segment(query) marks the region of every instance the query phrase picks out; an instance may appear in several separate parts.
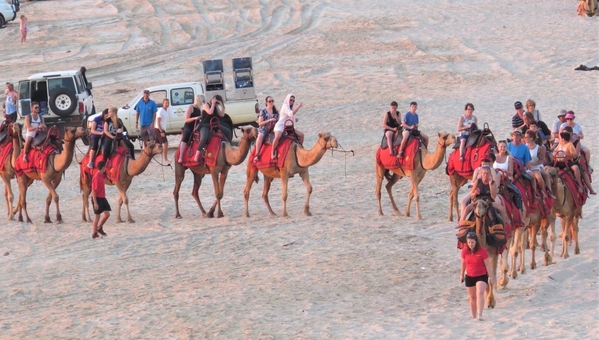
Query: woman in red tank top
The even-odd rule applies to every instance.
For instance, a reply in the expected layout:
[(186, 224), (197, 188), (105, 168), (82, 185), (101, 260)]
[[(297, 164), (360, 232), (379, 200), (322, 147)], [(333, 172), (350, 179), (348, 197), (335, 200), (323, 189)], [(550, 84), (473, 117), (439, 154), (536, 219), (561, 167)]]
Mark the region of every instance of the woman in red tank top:
[(479, 246), (478, 239), (475, 232), (469, 232), (467, 235), (467, 246), (462, 248), (461, 255), (462, 259), (460, 275), (461, 282), (465, 282), (470, 301), (470, 309), (472, 318), (482, 320), (482, 314), (484, 307), (485, 297), (484, 295), (487, 288), (487, 283), (494, 285), (496, 280), (492, 271), (488, 254), (485, 248)]

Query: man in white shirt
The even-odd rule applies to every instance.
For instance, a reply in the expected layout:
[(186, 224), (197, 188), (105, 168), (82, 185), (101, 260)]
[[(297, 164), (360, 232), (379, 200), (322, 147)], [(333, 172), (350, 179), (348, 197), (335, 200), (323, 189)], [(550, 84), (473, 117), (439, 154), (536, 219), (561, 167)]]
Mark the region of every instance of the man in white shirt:
[(157, 110), (155, 125), (155, 130), (156, 142), (162, 144), (163, 148), (163, 164), (170, 164), (170, 161), (167, 156), (168, 150), (168, 141), (166, 136), (166, 132), (168, 120), (169, 116), (168, 115), (169, 100), (165, 98), (162, 103), (162, 107)]

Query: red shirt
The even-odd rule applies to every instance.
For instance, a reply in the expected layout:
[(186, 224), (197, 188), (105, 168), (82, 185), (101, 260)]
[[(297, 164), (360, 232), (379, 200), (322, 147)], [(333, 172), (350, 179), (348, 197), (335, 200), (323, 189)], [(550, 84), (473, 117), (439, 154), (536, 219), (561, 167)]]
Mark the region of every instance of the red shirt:
[(101, 172), (96, 172), (93, 177), (92, 180), (92, 185), (91, 187), (93, 191), (94, 189), (96, 193), (96, 197), (100, 198), (104, 198), (105, 196), (105, 191), (104, 176)]
[(485, 248), (481, 247), (473, 254), (470, 249), (466, 244), (462, 249), (461, 255), (465, 262), (466, 266), (466, 274), (470, 277), (475, 277), (484, 275), (488, 275), (484, 262), (484, 260), (488, 258), (488, 253)]

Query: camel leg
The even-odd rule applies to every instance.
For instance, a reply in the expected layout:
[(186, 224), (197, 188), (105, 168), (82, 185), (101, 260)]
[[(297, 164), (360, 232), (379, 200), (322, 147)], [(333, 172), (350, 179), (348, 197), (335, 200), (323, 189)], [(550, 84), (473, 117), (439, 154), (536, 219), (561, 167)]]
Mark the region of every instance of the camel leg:
[(221, 174), (215, 171), (211, 171), (211, 175), (212, 177), (215, 195), (215, 201), (208, 212), (207, 216), (210, 218), (214, 218), (214, 212), (217, 206), (218, 206), (218, 210), (220, 211), (220, 201), (222, 197), (222, 195), (220, 192), (220, 181), (219, 176)]
[(83, 208), (82, 209), (82, 221), (85, 222), (92, 222), (89, 210), (89, 197), (91, 192), (91, 188), (88, 184), (84, 184), (83, 188), (82, 197)]
[(504, 251), (501, 255), (500, 266), (501, 272), (501, 276), (497, 283), (499, 287), (506, 287), (509, 282), (508, 274), (509, 268), (509, 253), (512, 246), (513, 241), (513, 237), (512, 237), (507, 241), (506, 248)]
[(130, 208), (129, 210), (127, 191), (131, 183), (131, 181), (126, 182), (122, 184), (120, 181), (116, 183), (116, 186), (119, 192), (119, 198), (120, 196), (117, 214), (117, 219), (120, 218), (120, 215), (122, 203), (126, 204), (125, 205), (126, 212), (127, 216), (127, 222), (130, 223), (135, 223), (130, 213)]
[(221, 209), (221, 201), (224, 196), (224, 189), (228, 173), (228, 169), (225, 169), (220, 175), (219, 186), (218, 207), (217, 218), (221, 218), (225, 216), (224, 215)]
[(548, 222), (549, 222), (548, 226), (549, 248), (549, 253), (548, 255), (552, 264), (556, 263), (554, 254), (556, 238), (555, 230), (556, 216), (552, 212), (548, 218)]
[(572, 222), (571, 228), (572, 240), (573, 238), (575, 244), (575, 248), (574, 251), (576, 255), (579, 255), (580, 253), (579, 243), (578, 236), (579, 229), (578, 224), (579, 219), (578, 217), (574, 217), (573, 220), (573, 224)]
[(287, 217), (289, 216), (287, 212), (286, 203), (288, 195), (288, 177), (287, 173), (281, 173), (282, 191), (283, 211), (282, 215), (283, 217)]
[(399, 210), (395, 202), (392, 191), (393, 186), (401, 179), (401, 177), (394, 173), (393, 174), (390, 180), (389, 179), (386, 185), (385, 185), (388, 195), (390, 199), (393, 211), (393, 215), (398, 216), (400, 215)]
[(14, 205), (13, 207), (14, 200), (14, 196), (11, 185), (11, 180), (6, 176), (2, 176), (5, 183), (5, 194), (7, 210), (8, 210), (7, 214), (7, 218), (10, 222), (10, 220), (14, 220), (14, 211), (13, 213)]
[(405, 213), (406, 218), (410, 216), (410, 208), (412, 199), (416, 200), (415, 201), (416, 211), (416, 220), (421, 220), (422, 218), (420, 211), (419, 202), (419, 191), (418, 187), (420, 182), (421, 182), (422, 178), (415, 178), (411, 177), (412, 187), (408, 195), (408, 201)]
[(532, 270), (536, 269), (536, 259), (535, 255), (537, 242), (536, 237), (537, 233), (539, 232), (540, 224), (538, 223), (534, 223), (528, 228), (529, 246), (529, 247), (531, 251), (531, 256), (530, 269)]
[[(496, 305), (496, 301), (494, 295), (494, 285), (491, 285), (489, 281), (488, 284), (486, 292), (487, 297), (486, 302), (487, 302), (487, 306), (489, 309), (493, 309)], [(495, 273), (494, 274), (496, 278), (498, 258), (496, 249), (491, 247), (492, 251), (488, 253), (494, 255), (490, 255), (490, 259), (493, 273)]]
[(520, 240), (522, 236), (522, 229), (524, 228), (516, 228), (516, 229), (513, 233), (511, 248), (509, 249), (511, 260), (511, 265), (509, 277), (516, 279), (517, 277), (517, 269), (516, 271), (517, 266), (516, 263), (518, 255)]
[[(27, 211), (26, 196), (27, 190), (29, 186), (31, 183), (29, 179), (27, 178), (19, 178), (19, 188), (20, 192), (19, 197), (19, 211), (18, 220), (19, 222), (23, 222), (23, 213), (25, 216), (25, 221), (31, 225), (32, 221), (28, 215)], [(25, 177), (24, 174), (23, 177)]]
[(63, 223), (59, 208), (59, 197), (56, 190), (61, 181), (61, 177), (59, 175), (57, 181), (46, 181), (42, 180), (42, 181), (49, 191), (49, 193), (46, 199), (46, 210), (45, 219), (44, 223), (52, 223), (49, 215), (49, 211), (52, 200), (55, 202), (56, 208), (56, 219), (57, 223)]
[(569, 257), (568, 250), (568, 246), (571, 238), (570, 233), (571, 228), (572, 218), (571, 216), (568, 216), (561, 218), (562, 222), (561, 224), (562, 226), (562, 240), (563, 238), (562, 247), (562, 258), (566, 259)]
[(375, 194), (378, 204), (378, 212), (379, 216), (383, 216), (384, 215), (382, 210), (381, 201), (381, 192), (382, 182), (384, 177), (385, 169), (381, 167), (377, 164), (376, 167), (376, 181)]
[[(528, 234), (527, 232), (523, 227), (521, 233), (521, 238), (519, 239), (520, 243), (519, 247), (520, 249), (519, 254), (520, 252), (520, 259), (518, 265), (518, 270), (521, 274), (525, 274), (526, 269), (525, 264), (525, 250), (528, 243)], [(535, 239), (532, 241), (536, 241), (536, 237)]]
[[(249, 212), (249, 198), (252, 185), (256, 175), (255, 170), (254, 171), (248, 161), (248, 166), (246, 170), (246, 185), (244, 189), (244, 197), (245, 211), (244, 216), (249, 218), (250, 217)], [(265, 179), (265, 190), (266, 188), (266, 177)], [(266, 203), (268, 200), (268, 198), (266, 198)], [(268, 203), (267, 206), (269, 206)], [(264, 194), (263, 197), (264, 199)]]
[(271, 206), (269, 202), (268, 194), (270, 190), (271, 185), (274, 179), (270, 177), (264, 176), (264, 185), (262, 197), (263, 200), (268, 209), (271, 216), (276, 216), (276, 215)]
[(175, 186), (173, 192), (173, 196), (175, 203), (175, 218), (180, 219), (182, 218), (181, 213), (180, 215), (178, 200), (179, 202), (179, 194), (182, 181), (184, 180), (186, 168), (181, 167), (181, 165), (177, 162), (175, 162)]
[(306, 199), (304, 209), (304, 214), (307, 216), (312, 216), (311, 212), (310, 211), (309, 200), (313, 189), (309, 180), (309, 175), (308, 171), (304, 171), (299, 174), (303, 181), (306, 187)]
[(207, 214), (201, 203), (199, 196), (199, 188), (200, 190), (202, 180), (204, 175), (193, 172), (192, 171), (194, 178), (194, 185), (192, 189), (192, 196), (195, 200), (202, 214), (202, 217), (207, 217)]

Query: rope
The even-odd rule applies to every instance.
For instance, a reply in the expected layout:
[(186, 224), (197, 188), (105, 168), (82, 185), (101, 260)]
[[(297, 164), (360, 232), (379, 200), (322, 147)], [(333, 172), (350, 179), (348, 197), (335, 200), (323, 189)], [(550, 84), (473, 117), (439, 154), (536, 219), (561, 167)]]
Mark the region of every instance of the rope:
[(336, 151), (344, 154), (344, 176), (346, 179), (347, 175), (347, 154), (350, 153), (353, 155), (351, 156), (355, 156), (355, 151), (353, 150), (346, 151), (339, 142), (338, 144), (338, 148), (342, 149), (341, 150), (335, 149), (331, 149), (331, 154), (333, 155), (335, 150)]

